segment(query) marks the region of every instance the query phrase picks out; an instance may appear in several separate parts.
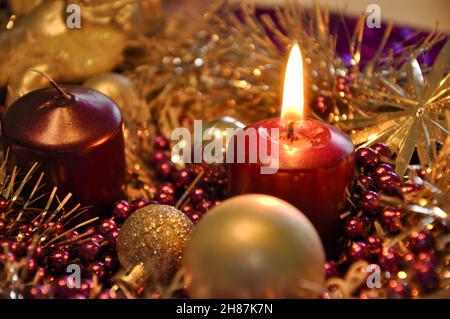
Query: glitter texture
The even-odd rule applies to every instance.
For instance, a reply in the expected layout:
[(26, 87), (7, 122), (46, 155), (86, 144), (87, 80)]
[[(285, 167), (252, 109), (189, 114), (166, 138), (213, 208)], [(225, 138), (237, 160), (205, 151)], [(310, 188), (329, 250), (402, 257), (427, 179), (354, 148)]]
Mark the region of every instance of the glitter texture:
[(120, 263), (126, 268), (135, 266), (140, 263), (144, 263), (145, 269), (153, 279), (157, 278), (158, 281), (164, 281), (170, 279), (176, 272), (180, 263), (182, 254), (187, 241), (190, 235), (193, 225), (189, 218), (179, 210), (173, 207), (164, 205), (149, 205), (134, 212), (125, 222), (122, 227), (117, 243), (117, 252)]

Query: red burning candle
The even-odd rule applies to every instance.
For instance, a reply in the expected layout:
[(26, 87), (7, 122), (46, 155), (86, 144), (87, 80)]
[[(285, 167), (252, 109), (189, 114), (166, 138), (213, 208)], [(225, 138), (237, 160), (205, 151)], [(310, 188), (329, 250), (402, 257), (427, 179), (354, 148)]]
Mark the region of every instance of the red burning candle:
[(20, 168), (25, 169), (29, 167), (35, 162), (39, 163), (46, 176), (46, 186), (58, 186), (58, 195), (63, 196), (71, 192), (75, 200), (85, 206), (94, 206), (89, 210), (95, 214), (105, 214), (122, 195), (122, 189), (125, 179), (125, 159), (122, 115), (118, 107), (111, 99), (96, 91), (78, 86), (58, 86), (54, 83), (54, 87), (34, 91), (20, 98), (7, 109), (2, 118), (2, 132), (3, 138), (10, 150), (12, 157)]
[[(257, 163), (232, 163), (228, 165), (229, 185), (229, 195), (235, 195), (247, 193), (259, 193), (273, 195), (289, 202), (301, 210), (315, 226), (319, 233), (329, 257), (333, 256), (337, 245), (337, 240), (342, 230), (339, 215), (343, 211), (345, 204), (345, 189), (352, 179), (354, 171), (353, 143), (348, 136), (334, 127), (319, 121), (303, 117), (303, 98), (302, 59), (299, 47), (295, 44), (291, 51), (286, 71), (281, 118), (273, 118), (249, 126), (243, 130), (255, 129), (259, 138), (268, 143), (271, 138), (269, 131), (274, 128), (279, 128), (279, 137), (271, 147), (278, 147), (278, 171), (274, 174), (261, 174), (261, 162), (258, 157)], [(251, 143), (245, 143), (245, 153), (250, 152)]]

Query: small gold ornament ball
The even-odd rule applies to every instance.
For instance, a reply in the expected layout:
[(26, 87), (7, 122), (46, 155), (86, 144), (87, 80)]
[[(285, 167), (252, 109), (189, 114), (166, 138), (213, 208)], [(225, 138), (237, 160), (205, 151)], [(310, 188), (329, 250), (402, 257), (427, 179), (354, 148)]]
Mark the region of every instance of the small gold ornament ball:
[[(228, 135), (227, 129), (235, 129), (233, 130), (242, 129), (246, 126), (245, 125), (231, 116), (223, 116), (218, 118), (204, 122), (202, 126), (202, 135), (204, 135), (207, 130), (211, 130), (207, 132), (211, 135), (215, 135), (217, 139), (218, 138), (223, 137), (223, 144), (224, 146), (223, 153), (225, 153), (230, 139), (233, 135), (229, 136)], [(209, 140), (202, 143), (204, 148), (210, 141)]]
[(190, 298), (305, 298), (318, 297), (323, 288), (325, 255), (321, 241), (315, 229), (308, 219), (295, 207), (275, 197), (265, 195), (251, 194), (234, 197), (224, 202), (207, 213), (194, 230), (184, 254), (184, 265)]
[(91, 88), (96, 90), (104, 94), (109, 97), (117, 103), (123, 111), (127, 111), (131, 108), (135, 107), (138, 102), (138, 97), (136, 89), (132, 81), (127, 77), (121, 74), (115, 73), (104, 73), (102, 74), (96, 75), (88, 79), (83, 85), (83, 86)]
[(130, 268), (142, 263), (152, 279), (161, 282), (166, 282), (170, 280), (179, 268), (184, 248), (190, 236), (193, 224), (189, 218), (183, 213), (174, 207), (165, 205), (148, 205), (134, 212), (123, 224), (117, 240), (117, 251), (119, 260), (122, 266), (126, 268)]

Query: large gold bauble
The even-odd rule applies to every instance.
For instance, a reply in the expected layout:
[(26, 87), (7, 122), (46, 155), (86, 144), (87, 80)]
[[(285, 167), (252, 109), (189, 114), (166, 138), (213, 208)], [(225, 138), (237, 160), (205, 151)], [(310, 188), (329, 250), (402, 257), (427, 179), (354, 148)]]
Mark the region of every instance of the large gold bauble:
[(190, 219), (183, 213), (174, 207), (165, 205), (148, 205), (134, 212), (123, 224), (117, 240), (117, 252), (120, 263), (125, 269), (129, 269), (143, 263), (145, 273), (144, 277), (151, 277), (153, 282), (164, 283), (168, 282), (178, 270), (181, 260), (183, 251), (190, 235), (193, 225)]
[(319, 236), (311, 223), (300, 211), (290, 204), (272, 196), (253, 194), (233, 197), (210, 211), (195, 228), (184, 255), (184, 263), (189, 293), (192, 298), (274, 298), (317, 297), (323, 289), (324, 279), (323, 265), (325, 261), (325, 255)]

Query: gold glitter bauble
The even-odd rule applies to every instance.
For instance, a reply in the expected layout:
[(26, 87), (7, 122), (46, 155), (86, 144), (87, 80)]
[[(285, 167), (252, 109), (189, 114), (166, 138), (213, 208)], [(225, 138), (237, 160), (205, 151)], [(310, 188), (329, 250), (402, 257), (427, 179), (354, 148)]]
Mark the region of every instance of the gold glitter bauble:
[(264, 298), (317, 297), (323, 291), (324, 277), (323, 265), (325, 261), (323, 246), (317, 233), (310, 221), (295, 207), (275, 197), (264, 195), (252, 194), (234, 197), (209, 211), (194, 230), (184, 256), (184, 264), (189, 294), (193, 298)]
[(122, 266), (126, 268), (130, 268), (142, 263), (148, 276), (152, 278), (152, 281), (163, 282), (169, 281), (179, 268), (183, 251), (191, 232), (193, 225), (190, 219), (183, 213), (174, 207), (165, 205), (148, 205), (136, 211), (124, 222), (117, 240), (117, 252), (119, 260)]

